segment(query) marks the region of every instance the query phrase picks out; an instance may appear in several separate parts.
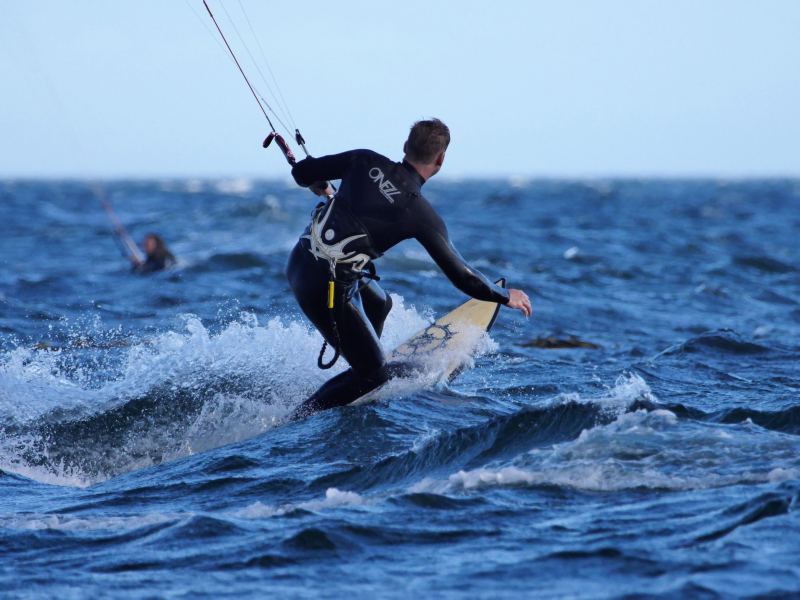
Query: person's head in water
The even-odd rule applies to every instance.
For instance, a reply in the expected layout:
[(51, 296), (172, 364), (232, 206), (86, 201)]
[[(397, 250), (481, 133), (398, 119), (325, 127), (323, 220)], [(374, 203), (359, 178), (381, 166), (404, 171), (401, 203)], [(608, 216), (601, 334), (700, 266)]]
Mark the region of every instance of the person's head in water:
[(450, 130), (440, 119), (433, 118), (419, 121), (412, 125), (408, 138), (404, 145), (405, 160), (412, 164), (426, 180), (437, 173), (441, 169), (450, 140)]
[(148, 257), (154, 257), (158, 258), (167, 256), (167, 255), (171, 256), (171, 254), (167, 248), (162, 238), (158, 235), (154, 233), (148, 233), (145, 237), (143, 243), (143, 249)]
[(148, 233), (143, 240), (143, 248), (146, 255), (146, 259), (144, 263), (138, 267), (138, 270), (145, 272), (163, 269), (172, 265), (176, 262), (174, 255), (170, 252), (162, 238), (158, 235), (154, 233)]

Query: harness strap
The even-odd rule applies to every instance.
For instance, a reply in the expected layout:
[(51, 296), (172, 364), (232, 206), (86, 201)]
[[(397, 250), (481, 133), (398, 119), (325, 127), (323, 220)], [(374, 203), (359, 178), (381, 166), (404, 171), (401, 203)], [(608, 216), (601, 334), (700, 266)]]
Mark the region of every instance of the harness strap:
[[(329, 344), (325, 339), (319, 354), (317, 363), (319, 369), (326, 370), (334, 366), (340, 356), (341, 340), (334, 314), (335, 298), (335, 288), (336, 284), (341, 284), (345, 282), (335, 277), (335, 262), (331, 260), (331, 277), (329, 281), (327, 304), (330, 321), (333, 334), (334, 342), (332, 346), (334, 350), (334, 354), (330, 361), (325, 364), (324, 355)], [(377, 281), (381, 279), (376, 272), (374, 264), (370, 262), (365, 270), (361, 272), (361, 277)]]
[(337, 281), (336, 276), (336, 261), (329, 258), (330, 278), (328, 283), (327, 296), (327, 305), (334, 341), (334, 355), (331, 360), (326, 364), (323, 359), (325, 351), (327, 347), (327, 340), (324, 340), (318, 359), (318, 367), (323, 370), (331, 369), (337, 361), (340, 355), (341, 342), (336, 321), (334, 314), (336, 285)]

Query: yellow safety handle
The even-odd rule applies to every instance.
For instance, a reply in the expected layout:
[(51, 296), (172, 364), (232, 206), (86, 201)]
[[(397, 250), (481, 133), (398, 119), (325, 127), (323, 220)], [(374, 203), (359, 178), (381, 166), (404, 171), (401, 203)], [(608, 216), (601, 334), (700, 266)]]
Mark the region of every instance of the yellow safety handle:
[(333, 280), (330, 280), (328, 288), (328, 308), (333, 310), (334, 306), (334, 294), (335, 284)]

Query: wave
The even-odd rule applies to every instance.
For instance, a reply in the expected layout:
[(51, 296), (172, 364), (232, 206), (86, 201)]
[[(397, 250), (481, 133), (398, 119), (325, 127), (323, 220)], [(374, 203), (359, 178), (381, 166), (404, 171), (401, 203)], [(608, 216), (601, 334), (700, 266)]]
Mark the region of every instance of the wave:
[(655, 410), (659, 408), (664, 408), (674, 413), (680, 418), (722, 424), (737, 424), (750, 425), (754, 424), (764, 429), (793, 435), (800, 435), (800, 406), (791, 406), (775, 411), (770, 411), (747, 408), (736, 408), (710, 412), (706, 412), (694, 407), (688, 407), (682, 404), (672, 404), (668, 403), (660, 405), (643, 399), (636, 402), (632, 407), (636, 409)]
[(686, 353), (702, 353), (717, 352), (742, 355), (766, 353), (775, 350), (773, 348), (752, 342), (742, 338), (736, 331), (724, 329), (726, 330), (709, 331), (666, 349), (658, 354), (656, 358), (667, 355)]
[(776, 274), (791, 273), (798, 270), (795, 266), (777, 259), (771, 256), (761, 255), (751, 255), (749, 256), (737, 256), (732, 260), (735, 265), (754, 269), (763, 272)]
[(220, 253), (214, 254), (201, 262), (197, 262), (186, 270), (190, 272), (226, 271), (244, 269), (270, 266), (269, 256), (253, 252), (230, 252), (228, 253)]
[(764, 411), (746, 408), (737, 408), (720, 411), (707, 417), (711, 420), (720, 423), (732, 424), (752, 422), (766, 429), (800, 436), (800, 406), (793, 406), (783, 410), (775, 411)]
[[(569, 401), (563, 406), (572, 421), (565, 424), (557, 404), (534, 420), (538, 431), (525, 443), (524, 411), (514, 415), (506, 422), (514, 425), (510, 443), (504, 448), (501, 436), (493, 436), (487, 449), (445, 479), (425, 478), (411, 488), (410, 492), (442, 494), (501, 486), (550, 487), (588, 492), (605, 492), (647, 489), (672, 491), (705, 489), (744, 484), (773, 483), (800, 478), (800, 440), (775, 431), (769, 433), (749, 420), (717, 419), (712, 415), (703, 415), (708, 421), (680, 419), (676, 413), (658, 406), (654, 399), (645, 395), (638, 398), (626, 397), (631, 401), (626, 409), (616, 408), (609, 419), (592, 410)], [(570, 430), (581, 429), (577, 435), (570, 437)], [(547, 431), (556, 431), (558, 435), (549, 435)]]
[[(525, 406), (509, 414), (494, 414), (476, 424), (445, 430), (425, 430), (404, 450), (376, 458), (368, 465), (359, 464), (318, 478), (309, 485), (316, 489), (330, 487), (364, 490), (375, 486), (406, 485), (432, 472), (455, 468), (467, 468), (493, 461), (511, 460), (523, 453), (536, 448), (548, 448), (557, 443), (576, 439), (584, 431), (611, 422), (636, 402), (655, 400), (645, 382), (637, 374), (622, 375), (611, 388), (599, 396), (583, 398), (576, 394), (559, 395), (547, 401), (541, 406)], [(338, 431), (340, 435), (347, 436), (349, 431)]]
[(323, 499), (319, 500), (312, 500), (295, 504), (268, 505), (258, 501), (238, 510), (231, 512), (231, 516), (247, 519), (259, 519), (286, 515), (299, 510), (313, 512), (346, 506), (358, 506), (366, 504), (370, 501), (358, 493), (347, 491), (341, 491), (336, 488), (328, 488)]
[(733, 506), (721, 512), (704, 533), (696, 537), (693, 543), (714, 541), (728, 535), (741, 527), (753, 524), (764, 519), (782, 516), (791, 513), (800, 503), (800, 486), (795, 482), (788, 482), (780, 486), (777, 490), (771, 491)]
[[(329, 375), (313, 368), (321, 339), (301, 323), (274, 318), (261, 326), (253, 315), (242, 314), (218, 333), (211, 333), (196, 317), (185, 316), (183, 331), (167, 331), (148, 341), (109, 350), (121, 354), (115, 369), (84, 369), (69, 361), (70, 351), (42, 351), (21, 347), (0, 356), (0, 469), (47, 483), (86, 486), (126, 473), (260, 435), (279, 423)], [(426, 497), (498, 486), (552, 487), (593, 492), (645, 489), (681, 490), (783, 481), (800, 477), (797, 435), (800, 426), (800, 413), (794, 406), (774, 413), (739, 408), (713, 414), (659, 402), (641, 376), (627, 373), (599, 395), (562, 394), (506, 413), (494, 413), (470, 425), (421, 431), (404, 449), (339, 471), (323, 470), (324, 474), (300, 486), (305, 492), (332, 489), (355, 494), (376, 486), (402, 487), (409, 494)], [(394, 310), (387, 325), (384, 344), (392, 348), (428, 322), (396, 296)], [(250, 459), (233, 457), (202, 466), (204, 471), (223, 474), (248, 467)], [(433, 383), (423, 377), (386, 392), (389, 396), (413, 394)], [(442, 480), (430, 476), (440, 472), (451, 473)], [(224, 475), (214, 486), (227, 486)]]
[(257, 501), (239, 509), (219, 511), (208, 513), (184, 512), (154, 512), (131, 515), (85, 515), (65, 513), (20, 513), (0, 517), (0, 528), (6, 529), (35, 531), (94, 532), (110, 531), (117, 535), (125, 532), (144, 529), (141, 535), (150, 535), (157, 532), (175, 539), (181, 539), (202, 537), (204, 531), (217, 536), (232, 526), (235, 520), (254, 520), (289, 515), (299, 512), (321, 512), (337, 508), (366, 505), (372, 501), (356, 493), (330, 488), (325, 491), (323, 498), (310, 500), (304, 502), (270, 505)]
[[(184, 331), (164, 333), (151, 340), (112, 350), (121, 354), (117, 368), (104, 370), (76, 366), (68, 350), (48, 351), (20, 347), (0, 356), (0, 468), (46, 483), (85, 486), (131, 471), (259, 435), (277, 424), (329, 377), (344, 369), (343, 362), (327, 373), (314, 368), (322, 337), (301, 323), (274, 318), (261, 327), (254, 315), (246, 314), (214, 335), (195, 316), (184, 317)], [(387, 322), (382, 342), (389, 349), (429, 323), (412, 308), (405, 308), (402, 297), (394, 296), (395, 307)]]

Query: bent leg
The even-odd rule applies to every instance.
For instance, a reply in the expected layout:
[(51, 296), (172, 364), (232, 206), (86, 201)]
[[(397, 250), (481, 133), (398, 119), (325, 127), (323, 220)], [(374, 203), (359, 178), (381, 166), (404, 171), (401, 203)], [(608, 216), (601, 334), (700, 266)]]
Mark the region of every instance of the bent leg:
[(351, 368), (327, 381), (308, 399), (295, 411), (294, 418), (302, 418), (317, 412), (346, 405), (375, 389), (384, 383), (389, 379), (388, 371), (385, 367), (366, 377), (359, 375)]
[(365, 314), (372, 325), (378, 337), (381, 337), (385, 320), (391, 310), (393, 303), (390, 296), (373, 280), (361, 288), (360, 293)]
[(334, 345), (334, 337), (329, 312), (326, 305), (327, 295), (327, 284), (329, 273), (326, 264), (313, 257), (303, 245), (302, 242), (298, 242), (290, 255), (286, 271), (287, 278), (293, 293), (302, 311), (329, 344)]
[(341, 353), (352, 367), (328, 381), (297, 410), (296, 416), (306, 416), (319, 411), (348, 404), (387, 381), (389, 376), (384, 357), (377, 335), (364, 311), (359, 294), (357, 293), (347, 302), (340, 303), (340, 309), (335, 311), (337, 328), (341, 345)]
[(352, 368), (327, 382), (295, 412), (295, 416), (304, 416), (320, 410), (348, 404), (386, 381), (389, 377), (378, 333), (391, 307), (391, 301), (379, 286), (363, 286), (369, 311), (362, 301), (361, 293), (352, 287), (338, 286), (333, 313), (327, 308), (327, 265), (313, 258), (299, 243), (291, 254), (287, 268), (287, 275), (292, 289), (302, 310), (332, 347), (338, 344), (341, 354)]

